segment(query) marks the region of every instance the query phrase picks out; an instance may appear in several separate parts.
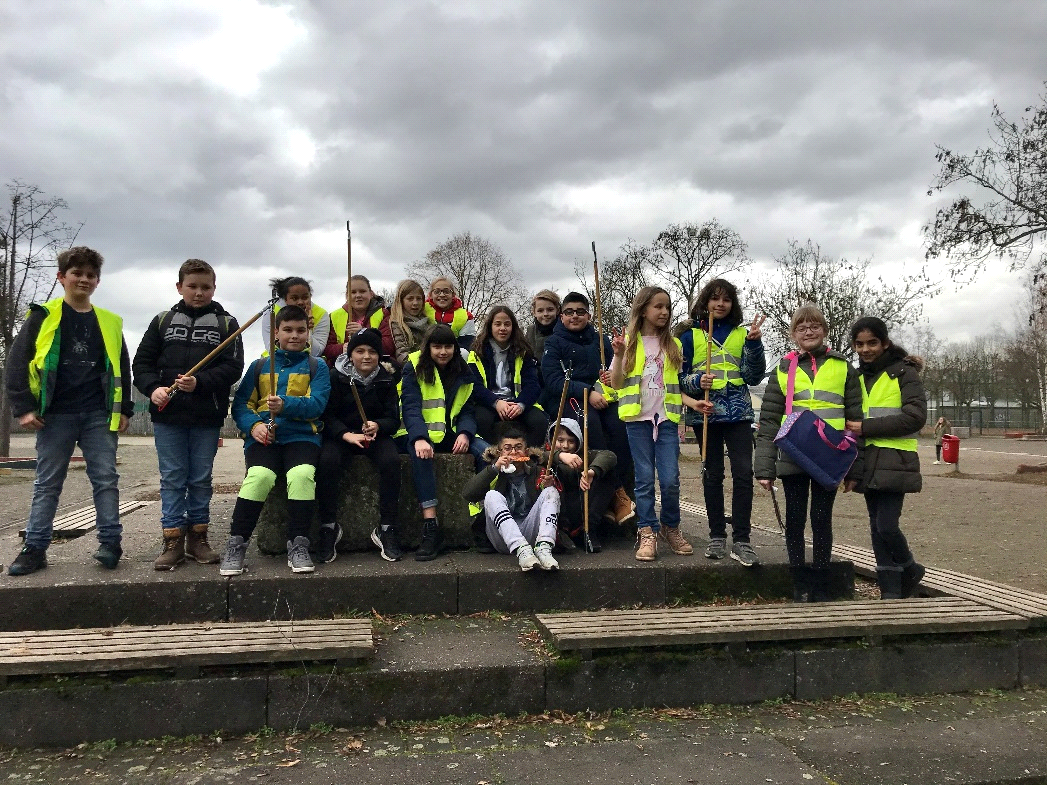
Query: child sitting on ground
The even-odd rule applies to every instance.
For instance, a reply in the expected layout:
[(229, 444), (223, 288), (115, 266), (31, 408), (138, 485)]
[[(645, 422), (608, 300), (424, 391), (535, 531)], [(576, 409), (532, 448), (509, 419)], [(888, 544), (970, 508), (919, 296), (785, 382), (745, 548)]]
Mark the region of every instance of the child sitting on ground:
[[(309, 532), (315, 506), (315, 469), (320, 451), (321, 417), (330, 395), (330, 379), (327, 366), (308, 353), (309, 332), (306, 312), (297, 306), (284, 306), (276, 316), (278, 348), (274, 358), (259, 358), (251, 364), (237, 390), (232, 407), (235, 422), (245, 434), (245, 460), (247, 472), (235, 505), (231, 525), (231, 532), (220, 567), (223, 577), (243, 574), (248, 542), (279, 473), (286, 473), (288, 505), (288, 566), (296, 573), (314, 572), (314, 566), (309, 554)], [(268, 367), (274, 362), (276, 378), (275, 391), (270, 385)]]
[(556, 539), (560, 494), (554, 487), (539, 488), (539, 477), (546, 458), (543, 451), (527, 447), (525, 431), (513, 421), (502, 424), (498, 444), (485, 451), (484, 458), (493, 462), (470, 480), (462, 491), (464, 498), (471, 503), (483, 503), (488, 539), (499, 553), (516, 555), (521, 571), (529, 571), (536, 567), (546, 570), (557, 570), (559, 566), (551, 553)]
[[(549, 441), (553, 445), (555, 470), (562, 487), (561, 500), (560, 529), (569, 536), (576, 546), (591, 553), (600, 552), (601, 548), (595, 532), (598, 525), (602, 527), (617, 490), (622, 485), (613, 471), (617, 461), (615, 454), (608, 450), (589, 450), (589, 471), (583, 475), (584, 462), (580, 453), (583, 442), (582, 430), (576, 419), (561, 418), (559, 430), (554, 425), (549, 428)], [(589, 490), (589, 538), (587, 546), (584, 534), (584, 493)]]

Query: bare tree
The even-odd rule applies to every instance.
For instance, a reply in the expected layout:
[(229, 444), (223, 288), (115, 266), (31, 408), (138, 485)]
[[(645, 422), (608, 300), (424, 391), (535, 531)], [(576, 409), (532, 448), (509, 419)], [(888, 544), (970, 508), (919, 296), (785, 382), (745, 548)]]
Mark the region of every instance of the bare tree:
[[(600, 261), (600, 293), (603, 327), (605, 331), (624, 330), (627, 324), (633, 297), (642, 288), (651, 283), (651, 248), (637, 243), (629, 238), (613, 259)], [(591, 260), (575, 264), (575, 274), (595, 310), (596, 302), (593, 266)], [(594, 311), (592, 324), (596, 327), (596, 316)]]
[(1041, 266), (1040, 270), (1030, 275), (1025, 282), (1026, 295), (1024, 316), (1026, 323), (1019, 331), (1016, 337), (1016, 347), (1029, 359), (1027, 369), (1035, 383), (1038, 395), (1038, 402), (1041, 414), (1041, 431), (1047, 431), (1047, 271)]
[(681, 318), (687, 313), (707, 279), (745, 269), (752, 262), (747, 253), (747, 245), (737, 232), (721, 224), (714, 218), (700, 225), (693, 223), (671, 224), (658, 234), (651, 246), (650, 263), (656, 278), (673, 296), (675, 317)]
[(792, 346), (789, 328), (792, 313), (802, 304), (814, 303), (823, 311), (828, 325), (827, 345), (850, 356), (849, 329), (856, 319), (864, 315), (874, 315), (883, 320), (889, 329), (918, 319), (922, 311), (921, 300), (939, 291), (939, 284), (931, 280), (924, 269), (900, 277), (896, 283), (888, 284), (881, 276), (871, 280), (869, 272), (871, 260), (851, 261), (822, 254), (820, 246), (809, 240), (804, 244), (791, 240), (784, 254), (774, 258), (775, 268), (767, 277), (753, 284), (751, 299), (753, 309), (767, 315), (770, 332), (765, 339), (772, 351), (785, 352)]
[(989, 145), (970, 154), (958, 152), (939, 146), (936, 158), (941, 168), (927, 195), (959, 185), (973, 188), (974, 195), (962, 195), (936, 213), (934, 221), (922, 228), (927, 241), (926, 258), (946, 257), (950, 262), (953, 279), (972, 279), (983, 269), (990, 258), (1009, 259), (1012, 269), (1024, 266), (1037, 241), (1047, 235), (1047, 96), (1041, 96), (1041, 106), (1027, 107), (1020, 123), (1008, 121), (997, 104), (993, 106)]
[(480, 318), (495, 304), (507, 304), (517, 312), (527, 307), (528, 295), (519, 272), (496, 244), (466, 231), (453, 236), (428, 252), (424, 260), (414, 262), (407, 267), (407, 275), (420, 281), (426, 289), (434, 278), (442, 276), (448, 277), (456, 284), (458, 295), (467, 309)]
[(7, 184), (8, 200), (5, 214), (0, 214), (0, 264), (0, 350), (3, 356), (4, 369), (0, 397), (0, 455), (10, 454), (11, 416), (6, 383), (7, 359), (15, 337), (31, 303), (49, 297), (56, 284), (53, 271), (58, 252), (72, 244), (81, 226), (72, 226), (62, 221), (62, 215), (69, 207), (63, 199), (49, 196), (36, 186), (13, 180)]

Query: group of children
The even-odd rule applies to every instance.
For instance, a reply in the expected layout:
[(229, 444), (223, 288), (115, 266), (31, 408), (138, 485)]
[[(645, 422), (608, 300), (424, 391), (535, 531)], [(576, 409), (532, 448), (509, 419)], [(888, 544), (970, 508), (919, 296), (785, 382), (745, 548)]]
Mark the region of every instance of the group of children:
[[(600, 338), (584, 294), (540, 291), (532, 303), (533, 322), (525, 333), (510, 307), (494, 306), (478, 327), (446, 277), (433, 280), (427, 295), (418, 282), (402, 281), (390, 309), (362, 275), (351, 277), (344, 305), (329, 313), (313, 303), (310, 283), (295, 276), (274, 281), (275, 332), (262, 320), (267, 352), (246, 368), (236, 320), (214, 300), (215, 271), (203, 260), (190, 259), (179, 269), (179, 303), (153, 318), (130, 364), (119, 317), (90, 304), (101, 275), (102, 256), (79, 246), (60, 254), (58, 278), (65, 296), (33, 307), (10, 355), (8, 386), (15, 417), (37, 433), (37, 475), (24, 547), (8, 570), (18, 576), (45, 567), (52, 523), (72, 449), (81, 444), (98, 511), (98, 563), (115, 569), (122, 553), (115, 454), (117, 436), (132, 414), (130, 380), (150, 401), (160, 473), (163, 547), (154, 567), (168, 571), (189, 559), (219, 566), (221, 575), (239, 575), (264, 502), (280, 476), (286, 479), (288, 566), (300, 573), (337, 558), (338, 492), (346, 460), (361, 454), (373, 462), (379, 477), (379, 519), (370, 537), (386, 561), (404, 557), (397, 533), (401, 454), (408, 454), (424, 525), (416, 560), (436, 559), (442, 546), (433, 456), (437, 453), (471, 454), (477, 472), (461, 493), (476, 508), (480, 549), (514, 554), (522, 570), (559, 568), (553, 553), (564, 537), (595, 553), (600, 522), (637, 523), (636, 560), (653, 561), (662, 542), (675, 554), (690, 555), (694, 549), (680, 531), (679, 466), (681, 418), (706, 440), (703, 474), (711, 560), (729, 556), (748, 568), (759, 563), (749, 540), (754, 478), (767, 489), (781, 476), (786, 502), (786, 541), (797, 599), (826, 599), (834, 488), (821, 487), (773, 444), (788, 407), (807, 408), (831, 426), (860, 435), (861, 447), (843, 488), (865, 493), (883, 597), (912, 596), (923, 573), (898, 526), (904, 494), (921, 489), (915, 436), (927, 417), (918, 361), (890, 342), (882, 321), (867, 316), (855, 324), (851, 335), (859, 368), (825, 346), (826, 320), (813, 305), (794, 313), (791, 332), (797, 348), (783, 359), (767, 384), (753, 459), (751, 431), (755, 417), (749, 389), (766, 373), (759, 317), (745, 327), (736, 288), (721, 278), (706, 284), (690, 311), (690, 320), (674, 330), (670, 295), (660, 287), (646, 286), (635, 295), (625, 333)], [(222, 556), (208, 544), (211, 471), (232, 387), (239, 380), (231, 411), (245, 438), (245, 473)], [(730, 551), (723, 493), (725, 448), (733, 477)], [(804, 541), (808, 499), (814, 543), (812, 567), (806, 567)], [(310, 543), (310, 528), (318, 511), (319, 539)], [(786, 383), (794, 359), (802, 372)], [(632, 477), (635, 505), (624, 488)]]

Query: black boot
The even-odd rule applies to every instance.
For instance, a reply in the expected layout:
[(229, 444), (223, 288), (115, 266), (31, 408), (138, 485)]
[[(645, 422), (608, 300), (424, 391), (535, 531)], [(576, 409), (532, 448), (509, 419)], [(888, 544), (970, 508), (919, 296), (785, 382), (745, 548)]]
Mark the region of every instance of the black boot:
[(810, 578), (809, 569), (805, 566), (791, 567), (789, 569), (793, 585), (793, 601), (799, 603), (807, 602), (810, 591)]
[(892, 599), (900, 599), (902, 596), (902, 572), (897, 570), (877, 569), (877, 581), (880, 591), (881, 599), (885, 600)]
[(914, 561), (903, 569), (901, 580), (901, 598), (910, 598), (916, 595), (920, 583), (926, 572), (925, 567)]
[(443, 536), (437, 518), (423, 520), (422, 536), (420, 545), (415, 554), (415, 561), (427, 561), (434, 560), (438, 556), (443, 544)]
[(475, 516), (471, 524), (471, 531), (474, 549), (479, 553), (484, 554), (493, 554), (497, 552), (494, 546), (490, 541), (486, 532), (486, 522), (485, 513), (481, 511), (478, 515)]
[(810, 571), (810, 589), (808, 599), (809, 602), (826, 602), (831, 599), (829, 589), (829, 570), (812, 568)]

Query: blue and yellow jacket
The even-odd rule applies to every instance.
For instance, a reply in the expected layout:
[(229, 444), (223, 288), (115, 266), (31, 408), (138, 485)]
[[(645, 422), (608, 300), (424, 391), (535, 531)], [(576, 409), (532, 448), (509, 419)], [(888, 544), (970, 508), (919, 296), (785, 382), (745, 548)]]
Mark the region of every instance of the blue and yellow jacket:
[[(330, 396), (330, 377), (326, 363), (311, 361), (308, 352), (289, 352), (278, 348), (275, 354), (276, 392), (283, 400), (284, 408), (276, 418), (276, 443), (309, 442), (320, 445), (321, 441), (320, 432), (323, 426), (321, 417)], [(250, 431), (256, 423), (269, 421), (267, 399), (269, 392), (269, 358), (258, 358), (249, 366), (235, 394), (232, 410), (236, 424), (247, 436), (245, 448), (251, 444)]]

